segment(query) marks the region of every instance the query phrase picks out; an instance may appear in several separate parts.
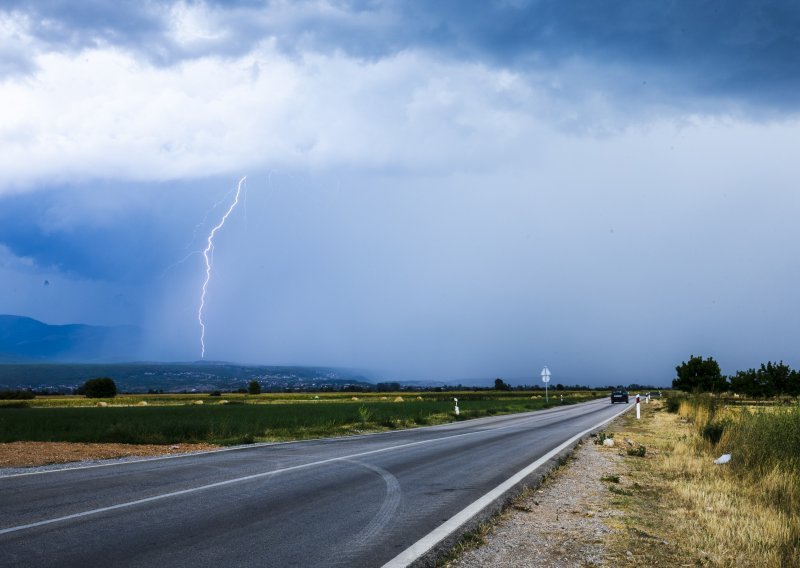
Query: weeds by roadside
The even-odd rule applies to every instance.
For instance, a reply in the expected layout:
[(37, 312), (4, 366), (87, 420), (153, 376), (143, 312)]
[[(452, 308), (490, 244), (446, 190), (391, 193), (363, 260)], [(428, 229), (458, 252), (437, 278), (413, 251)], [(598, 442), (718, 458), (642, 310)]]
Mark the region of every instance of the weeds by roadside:
[[(642, 421), (627, 415), (619, 424), (617, 438), (630, 437), (647, 449), (646, 456), (625, 458), (626, 476), (631, 481), (623, 486), (612, 485), (608, 488), (615, 496), (614, 504), (626, 512), (626, 538), (618, 544), (618, 558), (632, 564), (669, 566), (674, 565), (788, 567), (800, 565), (800, 408), (763, 408), (756, 411), (728, 406), (711, 397), (698, 396), (678, 399), (676, 415), (664, 411), (675, 407), (675, 403), (642, 405)], [(713, 459), (723, 453), (731, 453), (730, 464), (716, 466)]]

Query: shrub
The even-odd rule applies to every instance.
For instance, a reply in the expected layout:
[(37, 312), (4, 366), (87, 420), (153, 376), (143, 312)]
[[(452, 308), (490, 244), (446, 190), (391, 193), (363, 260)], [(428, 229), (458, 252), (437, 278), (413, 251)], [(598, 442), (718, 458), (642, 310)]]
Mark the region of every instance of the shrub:
[(221, 395), (221, 391), (219, 390), (214, 390), (208, 394), (210, 395), (208, 396), (215, 397), (220, 397)]
[(117, 392), (116, 385), (112, 378), (104, 377), (87, 380), (79, 390), (78, 394), (82, 394), (89, 398), (112, 398), (116, 396)]
[(601, 433), (598, 433), (594, 440), (594, 444), (598, 445), (602, 445), (605, 439), (613, 439), (613, 433), (599, 432)]
[(251, 395), (257, 395), (261, 393), (261, 387), (260, 383), (256, 380), (252, 380), (248, 385), (247, 392)]
[(4, 390), (0, 392), (0, 400), (26, 400), (35, 398), (35, 394), (30, 390)]
[(363, 425), (367, 423), (371, 420), (373, 414), (371, 410), (364, 406), (359, 406), (358, 411), (359, 419)]
[(677, 396), (672, 395), (667, 397), (666, 404), (666, 410), (671, 413), (678, 413), (680, 406), (681, 402), (681, 398)]
[(641, 445), (637, 448), (628, 448), (627, 453), (629, 456), (644, 457), (646, 453), (646, 448)]
[(719, 443), (726, 426), (725, 422), (719, 421), (721, 422), (709, 422), (701, 429), (701, 436), (715, 446)]

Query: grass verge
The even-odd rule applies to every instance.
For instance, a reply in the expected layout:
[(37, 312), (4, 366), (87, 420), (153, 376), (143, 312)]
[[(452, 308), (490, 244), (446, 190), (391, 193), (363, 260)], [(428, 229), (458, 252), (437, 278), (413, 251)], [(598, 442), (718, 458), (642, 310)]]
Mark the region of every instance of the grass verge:
[[(609, 543), (621, 563), (654, 566), (737, 566), (800, 567), (800, 469), (800, 408), (766, 408), (756, 411), (719, 405), (711, 399), (693, 398), (671, 405), (678, 413), (667, 413), (666, 405), (658, 402), (642, 405), (642, 421), (629, 414), (615, 425), (615, 440), (624, 440), (623, 446), (647, 448), (644, 456), (624, 456), (625, 487), (608, 487), (613, 494), (612, 505), (625, 513), (618, 526), (624, 537)], [(729, 464), (715, 465), (713, 459), (728, 452), (733, 456)]]

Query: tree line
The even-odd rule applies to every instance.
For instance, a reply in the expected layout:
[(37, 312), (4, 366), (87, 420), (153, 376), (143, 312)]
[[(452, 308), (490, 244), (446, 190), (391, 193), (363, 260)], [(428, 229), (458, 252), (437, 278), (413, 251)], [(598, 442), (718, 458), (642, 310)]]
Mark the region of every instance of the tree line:
[(693, 356), (676, 367), (677, 376), (672, 383), (673, 388), (684, 391), (723, 392), (730, 391), (748, 396), (767, 397), (784, 395), (800, 396), (800, 373), (781, 361), (762, 363), (758, 369), (741, 370), (730, 376), (722, 375), (719, 364), (711, 357), (705, 359), (701, 356)]

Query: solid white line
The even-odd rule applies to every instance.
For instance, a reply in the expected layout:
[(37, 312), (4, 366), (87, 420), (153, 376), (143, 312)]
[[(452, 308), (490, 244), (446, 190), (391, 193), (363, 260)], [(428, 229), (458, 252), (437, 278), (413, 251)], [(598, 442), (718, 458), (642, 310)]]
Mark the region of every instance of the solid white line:
[(428, 534), (416, 542), (385, 564), (381, 568), (405, 568), (428, 552), (437, 544), (449, 536), (489, 505), (552, 458), (593, 430), (609, 422), (633, 407), (629, 405), (619, 412), (609, 418), (574, 436), (538, 459), (484, 495)]
[(250, 475), (187, 489), (172, 492), (132, 501), (91, 510), (23, 525), (0, 529), (0, 535), (24, 530), (67, 520), (78, 518), (164, 499), (247, 481), (266, 477), (278, 474), (361, 457), (419, 445), (429, 444), (466, 436), (492, 433), (502, 430), (519, 426), (529, 421), (541, 418), (541, 414), (534, 413), (525, 420), (521, 420), (512, 424), (495, 428), (445, 436), (438, 438), (407, 443), (374, 450), (307, 463)]

